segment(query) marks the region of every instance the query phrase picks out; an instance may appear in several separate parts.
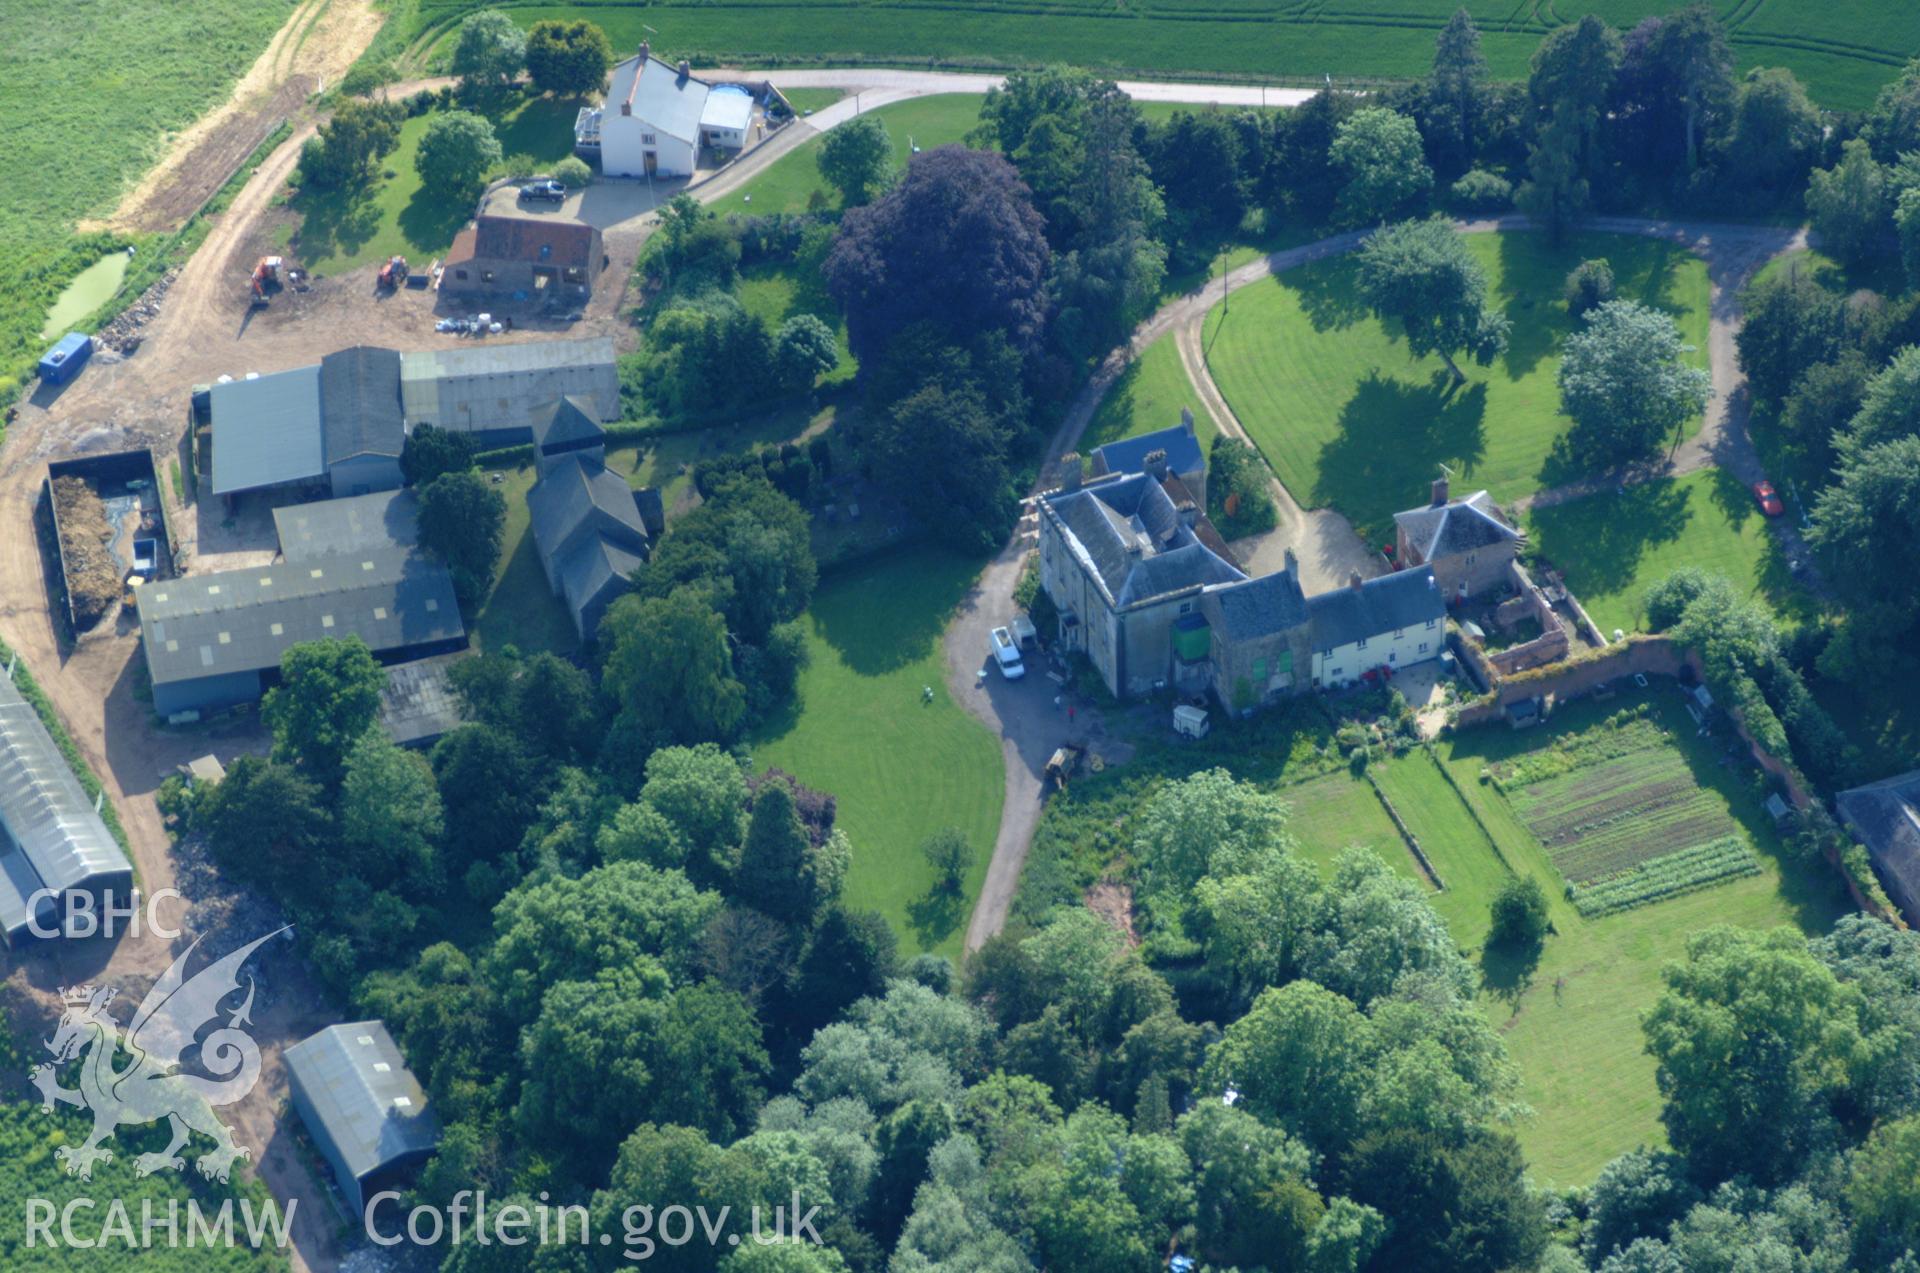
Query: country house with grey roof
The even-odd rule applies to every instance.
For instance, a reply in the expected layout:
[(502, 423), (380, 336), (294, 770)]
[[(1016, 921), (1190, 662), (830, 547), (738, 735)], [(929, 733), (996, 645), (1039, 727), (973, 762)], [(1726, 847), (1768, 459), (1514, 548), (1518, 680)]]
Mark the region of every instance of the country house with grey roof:
[(382, 1021), (372, 1020), (333, 1025), (287, 1048), (284, 1053), (291, 1103), (356, 1214), (362, 1214), (377, 1194), (399, 1185), (438, 1148), (441, 1128), (417, 1079), (407, 1067), (392, 1036)]
[(1250, 579), (1188, 493), (1188, 481), (1155, 458), (1143, 457), (1142, 472), (1087, 476), (1078, 456), (1068, 456), (1063, 486), (1037, 500), (1041, 583), (1059, 614), (1059, 638), (1065, 649), (1084, 653), (1116, 698), (1134, 697), (1164, 688), (1192, 694), (1211, 693), (1232, 711), (1245, 711), (1289, 694), (1348, 685), (1378, 668), (1397, 669), (1438, 657), (1445, 642), (1445, 602), (1431, 568), (1422, 566), (1308, 598), (1300, 587), (1298, 562), (1289, 549), (1282, 569)]
[(467, 639), (448, 570), (415, 549), (414, 497), (408, 491), (383, 493), (276, 509), (276, 522), (283, 534), (281, 559), (273, 564), (160, 581), (140, 591), (139, 608), (142, 640), (156, 713), (211, 712), (257, 700), (277, 681), (281, 658), (294, 643), (358, 635), (381, 662), (391, 664), (465, 648)]
[(575, 150), (582, 158), (597, 160), (605, 176), (663, 178), (692, 176), (708, 150), (739, 150), (753, 135), (754, 94), (739, 85), (715, 85), (692, 74), (686, 60), (673, 65), (653, 55), (650, 44), (642, 42), (636, 54), (612, 67), (607, 95), (598, 107), (582, 107), (575, 119)]
[(1838, 793), (1834, 800), (1841, 817), (1864, 846), (1886, 890), (1910, 924), (1920, 924), (1920, 769)]
[(125, 907), (133, 893), (132, 867), (37, 713), (15, 684), (10, 668), (0, 668), (0, 935), (11, 949), (58, 926), (65, 915), (87, 908), (97, 917), (107, 901)]
[(1428, 505), (1396, 513), (1396, 563), (1403, 569), (1430, 564), (1442, 594), (1451, 601), (1478, 596), (1510, 585), (1510, 567), (1527, 536), (1509, 523), (1484, 489), (1458, 500), (1449, 498), (1449, 480), (1443, 477), (1432, 484), (1432, 495)]
[(1092, 475), (1149, 473), (1161, 479), (1170, 473), (1178, 477), (1201, 506), (1205, 505), (1206, 456), (1195, 434), (1190, 411), (1184, 411), (1181, 423), (1167, 428), (1102, 445), (1088, 453)]
[(604, 465), (604, 431), (576, 404), (564, 404), (551, 419), (536, 427), (536, 462), (540, 476), (527, 495), (532, 533), (551, 588), (567, 607), (582, 642), (592, 641), (607, 607), (631, 587), (631, 577), (649, 557), (652, 536), (643, 508), (659, 505), (655, 492), (634, 490), (622, 476)]

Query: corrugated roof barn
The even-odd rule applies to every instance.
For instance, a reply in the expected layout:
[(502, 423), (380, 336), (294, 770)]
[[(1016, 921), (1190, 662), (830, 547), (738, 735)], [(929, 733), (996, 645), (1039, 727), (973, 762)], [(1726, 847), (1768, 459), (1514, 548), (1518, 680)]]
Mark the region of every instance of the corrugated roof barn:
[(418, 541), (418, 498), (413, 490), (395, 490), (353, 497), (282, 506), (272, 511), (282, 555), (291, 562), (311, 556), (353, 552), (375, 547), (412, 546)]
[(503, 442), (528, 442), (534, 421), (569, 394), (581, 398), (597, 419), (617, 418), (620, 406), (619, 385), (612, 338), (586, 340), (480, 344), (403, 354), (401, 380), (403, 408), (410, 426), (427, 422), (446, 429), (492, 436)]
[(292, 1102), (350, 1202), (363, 1212), (369, 1199), (433, 1153), (441, 1131), (421, 1086), (408, 1069), (384, 1023), (376, 1020), (332, 1025), (284, 1051)]
[(253, 489), (322, 479), (325, 470), (320, 390), (321, 368), (317, 365), (214, 385), (209, 396), (216, 435), (213, 456), (214, 493), (223, 495)]
[[(97, 905), (110, 897), (123, 904), (133, 893), (131, 864), (113, 838), (38, 715), (9, 676), (0, 676), (0, 928), (9, 947), (17, 946), (27, 934), (31, 915), (38, 913), (44, 926), (58, 922), (65, 900), (84, 893)], [(62, 898), (34, 897), (42, 889)]]

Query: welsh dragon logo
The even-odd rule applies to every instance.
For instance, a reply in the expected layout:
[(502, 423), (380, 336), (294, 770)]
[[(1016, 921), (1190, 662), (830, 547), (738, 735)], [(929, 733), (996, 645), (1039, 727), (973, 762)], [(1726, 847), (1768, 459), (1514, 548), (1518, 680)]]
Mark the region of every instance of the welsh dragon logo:
[[(163, 1169), (184, 1170), (185, 1159), (177, 1155), (195, 1130), (216, 1141), (216, 1149), (196, 1159), (196, 1168), (207, 1178), (227, 1182), (234, 1161), (251, 1157), (212, 1110), (242, 1100), (254, 1087), (262, 1070), (259, 1048), (242, 1026), (249, 1025), (255, 985), (249, 976), (244, 1001), (230, 1013), (227, 1024), (198, 1041), (199, 1065), (213, 1077), (175, 1072), (202, 1027), (220, 1015), (222, 1001), (241, 990), (239, 968), (256, 949), (284, 931), (284, 927), (235, 951), (189, 978), (184, 970), (199, 940), (171, 964), (141, 1002), (123, 1040), (117, 1019), (107, 1011), (118, 992), (113, 986), (63, 988), (65, 1011), (47, 1047), (55, 1060), (35, 1066), (30, 1077), (50, 1113), (59, 1102), (91, 1110), (95, 1124), (83, 1145), (60, 1147), (55, 1153), (71, 1175), (90, 1180), (94, 1165), (113, 1156), (103, 1144), (123, 1124), (141, 1125), (167, 1119), (173, 1138), (162, 1152), (139, 1154), (134, 1166), (141, 1177)], [(85, 1052), (77, 1091), (61, 1087), (55, 1072)], [(132, 1058), (122, 1069), (114, 1066), (122, 1050)]]

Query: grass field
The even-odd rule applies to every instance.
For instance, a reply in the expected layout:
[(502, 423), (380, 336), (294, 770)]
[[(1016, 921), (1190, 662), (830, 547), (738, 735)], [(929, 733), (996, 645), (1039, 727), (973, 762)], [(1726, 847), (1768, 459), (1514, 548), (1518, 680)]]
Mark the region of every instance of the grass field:
[[(827, 184), (818, 167), (818, 155), (825, 135), (803, 142), (737, 191), (712, 205), (720, 212), (797, 213), (816, 209), (835, 210), (840, 206), (839, 194)], [(870, 112), (885, 123), (892, 145), (895, 168), (903, 166), (910, 156), (909, 143), (921, 149), (960, 141), (977, 123), (982, 98), (975, 94), (938, 94), (880, 107)]]
[(1372, 850), (1405, 877), (1425, 884), (1428, 880), (1406, 847), (1369, 784), (1342, 769), (1278, 789), (1292, 811), (1287, 825), (1303, 855), (1326, 871), (1341, 851), (1352, 846)]
[(1194, 429), (1203, 449), (1209, 447), (1217, 431), (1211, 415), (1203, 410), (1184, 367), (1172, 333), (1153, 342), (1126, 369), (1109, 390), (1082, 435), (1080, 449), (1083, 454), (1107, 443), (1178, 425), (1182, 408), (1194, 410)]
[(43, 322), (61, 289), (100, 255), (75, 242), (76, 222), (109, 215), (122, 194), (160, 154), (169, 135), (221, 100), (293, 12), (286, 0), (92, 0), (64, 5), (14, 2), (0, 7), (6, 46), (0, 92), (0, 237), (0, 381), (10, 377), (38, 355)]
[[(940, 639), (950, 615), (978, 573), (980, 562), (924, 547), (896, 552), (825, 578), (805, 618), (811, 663), (802, 674), (795, 711), (752, 740), (755, 765), (775, 765), (838, 799), (838, 824), (852, 840), (855, 858), (843, 894), (849, 906), (881, 910), (895, 926), (904, 953), (931, 950), (958, 959), (970, 908), (985, 876), (999, 822), (1003, 792), (1002, 758), (995, 738), (948, 695)], [(925, 837), (946, 826), (958, 826), (976, 851), (962, 898), (937, 899), (929, 895), (934, 873), (918, 851)], [(932, 702), (921, 701), (926, 686), (933, 688)]]
[[(1435, 36), (1459, 0), (1360, 0), (1332, 9), (1290, 0), (1232, 0), (1198, 9), (1179, 0), (1146, 0), (1120, 8), (1094, 0), (1052, 0), (1043, 7), (980, 8), (918, 0), (712, 0), (635, 3), (532, 5), (511, 10), (520, 22), (585, 13), (607, 29), (617, 48), (630, 49), (650, 35), (655, 46), (709, 65), (773, 58), (785, 63), (876, 61), (918, 66), (964, 63), (1003, 66), (1061, 62), (1170, 76), (1182, 72), (1318, 82), (1323, 75), (1416, 78), (1428, 73)], [(1789, 65), (1825, 106), (1859, 109), (1920, 45), (1920, 39), (1893, 0), (1837, 0), (1817, 8), (1712, 0), (1727, 23), (1737, 66)], [(1576, 7), (1516, 6), (1504, 0), (1467, 0), (1494, 75), (1524, 79), (1531, 53), (1554, 22), (1594, 11), (1622, 28), (1676, 5), (1655, 0), (1585, 0)], [(480, 0), (423, 0), (414, 21), (416, 51), (430, 46)]]
[(1644, 597), (1647, 587), (1681, 566), (1697, 566), (1724, 577), (1745, 594), (1763, 600), (1783, 619), (1795, 620), (1809, 613), (1813, 602), (1790, 577), (1778, 540), (1770, 533), (1750, 491), (1727, 471), (1713, 468), (1674, 479), (1665, 478), (1529, 512), (1526, 521), (1533, 549), (1563, 572), (1569, 585), (1603, 632), (1645, 630)]
[[(418, 265), (447, 252), (456, 233), (473, 214), (473, 199), (425, 189), (414, 165), (419, 143), (434, 115), (430, 113), (405, 121), (397, 148), (382, 161), (382, 174), (364, 186), (328, 191), (300, 191), (291, 204), (302, 220), (290, 246), (298, 261), (318, 275), (334, 274), (402, 253)], [(572, 123), (578, 103), (544, 98), (514, 101), (491, 117), (506, 158), (524, 156), (536, 165), (548, 165), (572, 153)]]
[(1585, 257), (1607, 257), (1615, 269), (1620, 295), (1655, 305), (1674, 316), (1697, 364), (1705, 366), (1708, 288), (1704, 263), (1672, 244), (1623, 236), (1577, 236), (1561, 251), (1531, 232), (1467, 235), (1469, 248), (1487, 271), (1491, 295), (1512, 322), (1511, 346), (1490, 368), (1466, 365), (1467, 383), (1456, 387), (1437, 356), (1410, 362), (1405, 344), (1364, 311), (1353, 295), (1353, 260), (1335, 257), (1250, 285), (1210, 312), (1205, 328), (1210, 367), (1224, 395), (1285, 484), (1304, 505), (1333, 507), (1353, 520), (1371, 540), (1385, 532), (1393, 512), (1419, 501), (1440, 462), (1450, 464), (1461, 489), (1486, 488), (1503, 501), (1572, 479), (1551, 454), (1565, 428), (1556, 383), (1559, 344), (1572, 327), (1560, 293), (1566, 273)]

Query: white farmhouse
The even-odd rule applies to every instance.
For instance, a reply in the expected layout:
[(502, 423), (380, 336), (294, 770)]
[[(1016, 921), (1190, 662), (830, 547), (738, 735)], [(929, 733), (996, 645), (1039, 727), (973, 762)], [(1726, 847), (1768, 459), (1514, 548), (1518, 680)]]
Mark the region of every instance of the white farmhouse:
[(732, 85), (713, 85), (692, 75), (687, 61), (672, 65), (652, 56), (649, 44), (642, 42), (638, 54), (614, 67), (606, 100), (598, 108), (583, 108), (575, 121), (576, 149), (583, 158), (598, 159), (604, 176), (680, 178), (693, 176), (706, 149), (743, 149), (752, 126), (753, 99), (746, 89)]
[(1398, 669), (1438, 657), (1444, 646), (1446, 607), (1430, 565), (1365, 580), (1353, 574), (1348, 587), (1306, 598), (1305, 606), (1312, 630), (1312, 675), (1315, 685), (1328, 689), (1350, 684), (1376, 668)]

